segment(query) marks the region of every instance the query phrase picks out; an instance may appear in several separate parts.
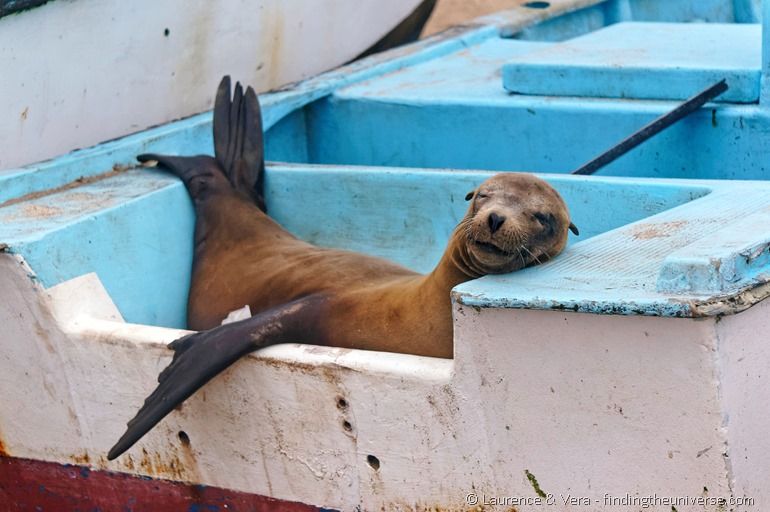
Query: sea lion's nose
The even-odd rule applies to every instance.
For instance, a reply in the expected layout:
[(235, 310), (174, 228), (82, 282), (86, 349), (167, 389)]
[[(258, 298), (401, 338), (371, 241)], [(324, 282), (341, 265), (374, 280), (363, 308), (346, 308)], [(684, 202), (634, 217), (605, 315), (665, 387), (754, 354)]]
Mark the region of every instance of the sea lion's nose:
[(488, 223), (490, 230), (493, 235), (499, 229), (506, 219), (504, 216), (499, 215), (493, 212), (488, 215)]

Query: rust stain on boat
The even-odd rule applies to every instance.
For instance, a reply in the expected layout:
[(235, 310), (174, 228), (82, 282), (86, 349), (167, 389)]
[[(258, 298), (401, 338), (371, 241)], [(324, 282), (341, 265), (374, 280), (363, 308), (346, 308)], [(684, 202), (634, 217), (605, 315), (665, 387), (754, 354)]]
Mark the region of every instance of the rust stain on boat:
[(143, 474), (149, 476), (171, 478), (175, 480), (193, 481), (195, 474), (179, 457), (176, 447), (172, 446), (171, 453), (166, 454), (162, 454), (158, 452), (149, 452), (144, 448), (142, 448), (140, 460), (136, 463), (132, 460), (124, 462), (124, 466), (128, 469), (129, 464)]
[(178, 435), (181, 447), (181, 461), (185, 470), (188, 475), (188, 480), (196, 482), (201, 481), (201, 475), (199, 474), (197, 461), (192, 447), (190, 438), (184, 431), (180, 431)]
[[(357, 372), (357, 370), (334, 362), (314, 363), (309, 363), (294, 361), (286, 361), (282, 359), (257, 355), (253, 355), (258, 361), (277, 369), (286, 369), (292, 372), (297, 372), (316, 375), (328, 382), (332, 384), (338, 384), (340, 379), (340, 375), (344, 373)], [(337, 356), (341, 356), (351, 349), (336, 349), (335, 347), (334, 351)], [(315, 350), (328, 351), (328, 348), (314, 347), (311, 346), (307, 351), (312, 352)]]
[[(38, 319), (33, 316), (31, 319), (34, 325), (33, 329), (39, 340), (41, 340), (46, 350), (50, 354), (55, 354), (56, 350), (47, 330), (43, 326)], [(44, 379), (44, 385), (49, 394), (52, 398), (56, 399), (57, 393), (48, 383), (48, 379)]]
[(268, 86), (272, 88), (280, 85), (281, 76), (282, 69), (280, 69), (281, 64), (282, 48), (284, 36), (284, 20), (283, 7), (279, 5), (277, 10), (271, 12), (271, 21), (267, 26), (271, 28), (267, 32), (267, 38), (265, 42), (267, 49), (264, 53), (269, 56), (268, 79)]
[(8, 449), (5, 441), (4, 438), (2, 431), (0, 431), (0, 457), (7, 456), (11, 456), (11, 454)]
[(133, 471), (136, 467), (134, 463), (133, 457), (129, 454), (125, 457), (124, 463), (125, 467), (130, 470)]
[(85, 451), (83, 453), (77, 454), (72, 457), (73, 462), (80, 465), (90, 465), (91, 461), (89, 454)]
[[(183, 431), (178, 431), (179, 443), (169, 442), (168, 448), (160, 451), (149, 450), (142, 447), (138, 459), (127, 453), (119, 462), (121, 469), (151, 477), (194, 482), (201, 481), (197, 460), (188, 435)], [(107, 462), (104, 458), (100, 456), (99, 467), (104, 469), (115, 466)]]

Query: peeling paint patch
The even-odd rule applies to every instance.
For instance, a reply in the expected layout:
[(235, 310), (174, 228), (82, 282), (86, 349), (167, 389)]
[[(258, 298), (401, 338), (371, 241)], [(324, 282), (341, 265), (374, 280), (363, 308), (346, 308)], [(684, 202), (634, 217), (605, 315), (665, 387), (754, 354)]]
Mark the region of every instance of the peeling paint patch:
[(684, 220), (679, 220), (675, 221), (671, 221), (658, 223), (648, 223), (635, 227), (631, 236), (636, 240), (645, 240), (670, 237), (674, 233), (682, 229), (687, 226), (688, 222)]

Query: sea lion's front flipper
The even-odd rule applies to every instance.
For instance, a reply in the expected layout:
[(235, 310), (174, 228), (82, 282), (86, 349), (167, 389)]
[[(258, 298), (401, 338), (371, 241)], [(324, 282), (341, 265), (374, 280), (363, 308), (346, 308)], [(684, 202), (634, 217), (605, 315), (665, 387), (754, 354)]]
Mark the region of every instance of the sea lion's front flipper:
[(175, 352), (171, 363), (158, 377), (159, 384), (133, 419), (129, 421), (127, 431), (109, 452), (108, 459), (113, 460), (127, 450), (175, 408), (215, 376), (227, 368), (243, 356), (259, 349), (278, 344), (293, 342), (320, 342), (313, 338), (323, 298), (318, 296), (309, 296), (262, 312), (248, 319), (192, 334), (176, 340), (169, 345)]
[(137, 156), (137, 160), (143, 163), (156, 162), (158, 166), (181, 178), (196, 208), (201, 206), (211, 197), (218, 192), (230, 190), (230, 184), (216, 159), (203, 155), (190, 157), (153, 154), (142, 154)]

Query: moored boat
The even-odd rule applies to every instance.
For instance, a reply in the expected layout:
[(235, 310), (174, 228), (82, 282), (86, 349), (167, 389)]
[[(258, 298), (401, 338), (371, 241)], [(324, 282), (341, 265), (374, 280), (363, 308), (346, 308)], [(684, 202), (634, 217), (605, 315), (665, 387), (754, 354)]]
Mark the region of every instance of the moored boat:
[[(284, 2), (279, 0), (226, 0), (217, 2), (176, 0), (123, 2), (114, 0), (100, 1), (1, 0), (0, 5), (0, 63), (4, 75), (0, 91), (0, 110), (6, 114), (0, 125), (0, 169), (12, 169), (208, 110), (213, 105), (210, 95), (221, 75), (232, 72), (262, 91), (306, 78), (350, 61), (380, 41), (414, 11), (425, 11), (421, 0), (391, 0), (384, 3), (337, 0), (320, 5), (313, 1)], [(410, 34), (402, 31), (384, 42), (384, 46), (408, 40)]]
[[(45, 497), (109, 507), (181, 493), (188, 507), (239, 504), (266, 509), (465, 510), (497, 507), (611, 510), (646, 503), (679, 510), (762, 507), (770, 502), (765, 482), (770, 456), (766, 441), (769, 355), (759, 334), (767, 329), (769, 181), (765, 170), (767, 124), (761, 30), (757, 24), (739, 24), (739, 13), (757, 13), (754, 2), (534, 2), (422, 42), (362, 61), (262, 97), (269, 159), (267, 193), (270, 215), (303, 239), (388, 257), (419, 271), (431, 268), (465, 206), (463, 194), (495, 170), (537, 171), (563, 194), (582, 233), (557, 260), (513, 274), (481, 278), (454, 289), (455, 357), (450, 360), (294, 345), (275, 346), (239, 363), (202, 390), (123, 457), (108, 463), (104, 456), (171, 356), (163, 345), (183, 333), (193, 216), (183, 185), (165, 175), (133, 167), (133, 155), (147, 151), (183, 153), (211, 152), (210, 115), (203, 114), (4, 175), (0, 210), (2, 354), (0, 433), (5, 493), (16, 500), (47, 474), (68, 476), (69, 490), (35, 489)], [(727, 78), (731, 92), (589, 178), (564, 175), (716, 77)], [(708, 41), (736, 44), (681, 75), (670, 71), (679, 42), (714, 53)], [(623, 73), (622, 80), (589, 61), (567, 70), (561, 56), (596, 48), (606, 52), (604, 64)], [(646, 44), (638, 34), (653, 30), (672, 41), (631, 74)], [(644, 78), (650, 69), (669, 69), (665, 82)], [(142, 484), (160, 489), (155, 498), (131, 489)], [(560, 72), (572, 79), (555, 84)], [(408, 209), (394, 208), (393, 196)]]

